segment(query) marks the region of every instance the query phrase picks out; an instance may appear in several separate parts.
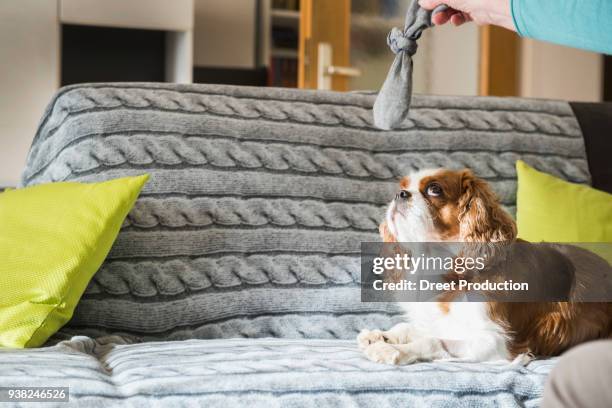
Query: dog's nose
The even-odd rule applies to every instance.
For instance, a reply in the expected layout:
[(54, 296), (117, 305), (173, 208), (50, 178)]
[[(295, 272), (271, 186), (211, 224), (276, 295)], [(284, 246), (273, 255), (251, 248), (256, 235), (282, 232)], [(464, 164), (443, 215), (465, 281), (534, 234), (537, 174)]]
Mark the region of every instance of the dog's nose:
[(411, 197), (411, 193), (409, 191), (405, 190), (401, 190), (396, 196), (397, 199), (407, 200)]

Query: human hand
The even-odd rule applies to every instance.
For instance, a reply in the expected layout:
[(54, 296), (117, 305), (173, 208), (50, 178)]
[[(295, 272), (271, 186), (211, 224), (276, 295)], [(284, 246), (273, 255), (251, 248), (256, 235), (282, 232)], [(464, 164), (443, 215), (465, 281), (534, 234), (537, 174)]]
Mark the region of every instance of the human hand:
[(433, 16), (433, 23), (437, 25), (442, 25), (448, 22), (458, 26), (470, 21), (474, 21), (477, 25), (484, 25), (491, 24), (500, 26), (511, 30), (516, 31), (513, 21), (510, 7), (510, 0), (419, 0), (420, 6), (426, 9), (431, 10), (440, 5), (445, 4), (449, 6), (449, 9), (443, 12), (437, 13)]

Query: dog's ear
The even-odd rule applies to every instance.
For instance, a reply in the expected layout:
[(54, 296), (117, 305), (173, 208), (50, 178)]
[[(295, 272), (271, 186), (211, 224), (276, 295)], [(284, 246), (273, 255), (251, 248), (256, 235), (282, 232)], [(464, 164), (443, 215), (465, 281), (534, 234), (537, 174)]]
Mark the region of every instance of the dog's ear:
[(488, 184), (474, 175), (471, 171), (466, 169), (461, 172), (461, 196), (459, 202), (459, 213), (460, 239), (464, 242), (491, 242), (510, 241), (516, 239), (516, 226), (514, 221), (501, 206), (499, 200)]
[(388, 226), (387, 221), (383, 221), (380, 225), (379, 228), (379, 232), (384, 243), (385, 242), (397, 242), (397, 239), (390, 230)]

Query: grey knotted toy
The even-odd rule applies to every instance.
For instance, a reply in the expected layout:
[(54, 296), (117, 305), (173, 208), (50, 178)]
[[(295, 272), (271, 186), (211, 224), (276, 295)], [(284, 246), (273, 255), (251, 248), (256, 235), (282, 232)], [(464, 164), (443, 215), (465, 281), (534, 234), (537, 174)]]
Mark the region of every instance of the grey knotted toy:
[(387, 40), (389, 47), (396, 56), (385, 81), (376, 99), (373, 109), (375, 125), (379, 128), (387, 130), (397, 128), (406, 118), (409, 112), (412, 94), (412, 71), (413, 65), (412, 56), (416, 53), (418, 40), (424, 30), (432, 26), (432, 16), (449, 8), (443, 4), (432, 11), (420, 7), (417, 0), (411, 0), (406, 17), (404, 30), (393, 28), (389, 34)]

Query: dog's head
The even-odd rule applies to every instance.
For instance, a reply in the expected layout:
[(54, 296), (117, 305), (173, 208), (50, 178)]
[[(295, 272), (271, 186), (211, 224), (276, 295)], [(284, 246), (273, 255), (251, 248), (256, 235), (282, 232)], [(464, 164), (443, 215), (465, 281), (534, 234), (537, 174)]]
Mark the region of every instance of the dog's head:
[(419, 171), (401, 179), (398, 192), (388, 208), (385, 221), (380, 225), (380, 232), (385, 242), (416, 242), (439, 241), (474, 242), (494, 242), (515, 240), (516, 228), (514, 221), (501, 207), (498, 199), (486, 182), (478, 178), (469, 170), (456, 171), (443, 169)]

